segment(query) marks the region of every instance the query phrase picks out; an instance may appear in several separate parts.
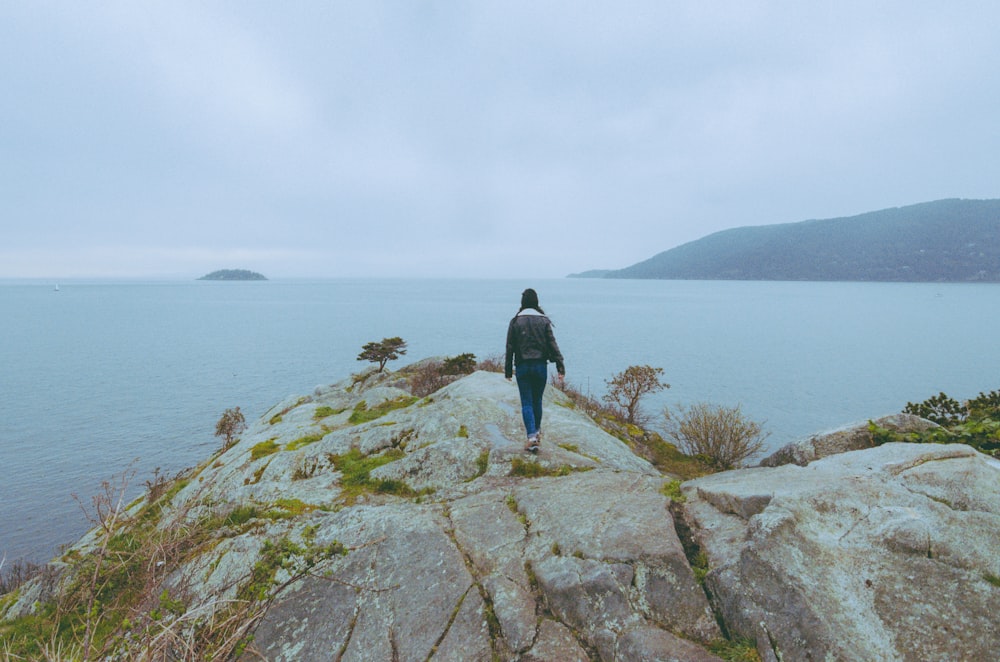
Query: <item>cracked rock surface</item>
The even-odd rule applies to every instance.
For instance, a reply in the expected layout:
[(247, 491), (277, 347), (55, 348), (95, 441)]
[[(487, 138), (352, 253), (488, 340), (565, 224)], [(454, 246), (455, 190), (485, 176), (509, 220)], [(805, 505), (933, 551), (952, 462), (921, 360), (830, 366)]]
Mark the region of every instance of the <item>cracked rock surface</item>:
[(706, 583), (728, 628), (754, 638), (768, 659), (975, 660), (995, 659), (1000, 646), (1000, 587), (1000, 463), (964, 445), (887, 444), (879, 447), (833, 455), (803, 466), (791, 465), (726, 472), (686, 482), (681, 489), (687, 498), (683, 514), (710, 563)]
[[(403, 372), (367, 373), (281, 402), (251, 425), (239, 441), (172, 483), (165, 495), (129, 506), (140, 527), (196, 532), (188, 546), (152, 578), (147, 595), (169, 597), (171, 629), (179, 637), (193, 636), (208, 622), (240, 617), (246, 625), (243, 659), (377, 661), (718, 661), (708, 648), (723, 638), (749, 638), (763, 660), (991, 660), (1000, 646), (1000, 463), (965, 446), (895, 444), (842, 452), (866, 444), (863, 429), (843, 429), (828, 438), (816, 437), (762, 467), (719, 473), (682, 484), (683, 503), (667, 498), (666, 477), (582, 413), (555, 387), (546, 390), (543, 445), (537, 456), (524, 453), (518, 391), (499, 374), (476, 372), (423, 397), (415, 397)], [(30, 614), (73, 578), (54, 568), (5, 602), (4, 618)], [(66, 553), (79, 559), (93, 553), (99, 536), (92, 531)], [(137, 607), (133, 623), (161, 622), (150, 604)], [(146, 659), (122, 636), (118, 659)], [(691, 559), (705, 582), (698, 583)]]

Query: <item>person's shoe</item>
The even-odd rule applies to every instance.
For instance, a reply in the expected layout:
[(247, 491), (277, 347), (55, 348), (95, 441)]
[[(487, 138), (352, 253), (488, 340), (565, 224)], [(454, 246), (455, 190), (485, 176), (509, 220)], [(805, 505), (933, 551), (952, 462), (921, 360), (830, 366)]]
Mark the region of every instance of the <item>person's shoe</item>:
[(539, 435), (540, 434), (536, 433), (528, 436), (525, 448), (526, 451), (534, 453), (537, 452), (539, 443)]

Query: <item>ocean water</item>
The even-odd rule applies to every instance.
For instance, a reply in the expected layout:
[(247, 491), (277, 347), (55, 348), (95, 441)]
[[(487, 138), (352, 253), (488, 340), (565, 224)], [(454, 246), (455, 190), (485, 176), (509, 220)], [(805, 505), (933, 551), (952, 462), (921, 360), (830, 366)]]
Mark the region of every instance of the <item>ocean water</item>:
[(635, 363), (662, 367), (671, 388), (647, 399), (648, 412), (699, 401), (742, 406), (744, 413), (765, 425), (770, 449), (813, 433), (898, 411), (909, 401), (919, 401), (943, 391), (961, 400), (1000, 387), (996, 330), (1000, 325), (1000, 285), (588, 280), (365, 280), (233, 282), (61, 282), (0, 282), (0, 557), (46, 561), (90, 527), (85, 514), (102, 485), (132, 467), (131, 496), (139, 495), (156, 468), (169, 475), (200, 462), (219, 447), (213, 427), (224, 409), (239, 405), (250, 420), (291, 394), (309, 394), (316, 385), (336, 382), (370, 365), (355, 360), (364, 342), (399, 335), (408, 342), (408, 354), (390, 367), (427, 357), (473, 353), (480, 358), (503, 353), (506, 325), (525, 286), (537, 288), (566, 359), (568, 381), (585, 392), (602, 396), (607, 378)]

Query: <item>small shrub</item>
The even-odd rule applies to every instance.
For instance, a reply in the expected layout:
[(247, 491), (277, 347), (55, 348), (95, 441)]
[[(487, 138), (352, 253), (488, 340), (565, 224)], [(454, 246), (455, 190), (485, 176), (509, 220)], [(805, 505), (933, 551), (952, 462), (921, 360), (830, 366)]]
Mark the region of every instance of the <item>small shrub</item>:
[(43, 566), (24, 560), (16, 560), (8, 565), (4, 559), (0, 559), (0, 595), (5, 595), (14, 591), (24, 583), (39, 575), (43, 572)]
[(741, 466), (746, 460), (760, 452), (769, 433), (764, 433), (760, 425), (746, 418), (742, 413), (739, 406), (729, 407), (704, 403), (697, 403), (681, 411), (678, 417), (672, 416), (668, 409), (664, 410), (667, 433), (685, 453), (702, 458), (717, 469), (726, 470)]
[(480, 360), (476, 367), (477, 370), (488, 372), (503, 373), (504, 371), (504, 362), (505, 358), (503, 354), (495, 354)]
[(918, 404), (908, 403), (903, 412), (917, 415), (942, 426), (923, 431), (903, 433), (882, 428), (869, 421), (869, 429), (874, 445), (899, 441), (913, 443), (960, 443), (968, 445), (985, 454), (1000, 458), (1000, 392), (992, 391), (988, 393), (980, 393), (978, 397), (959, 405), (955, 400), (942, 393)]
[(461, 375), (470, 374), (476, 370), (476, 362), (475, 355), (471, 353), (464, 353), (457, 356), (446, 358), (441, 367), (442, 372), (446, 375)]
[(447, 385), (452, 380), (444, 375), (441, 363), (433, 362), (426, 362), (415, 369), (408, 380), (409, 389), (416, 397), (425, 397), (433, 393)]

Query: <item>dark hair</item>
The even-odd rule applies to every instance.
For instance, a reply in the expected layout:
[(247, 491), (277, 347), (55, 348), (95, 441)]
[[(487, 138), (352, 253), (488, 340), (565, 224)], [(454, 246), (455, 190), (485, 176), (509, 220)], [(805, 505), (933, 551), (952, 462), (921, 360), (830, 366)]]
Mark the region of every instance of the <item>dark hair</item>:
[(540, 306), (538, 300), (538, 296), (535, 290), (531, 288), (526, 288), (521, 295), (521, 304), (519, 312), (527, 308), (531, 308), (536, 310), (540, 313), (544, 314), (543, 310)]

